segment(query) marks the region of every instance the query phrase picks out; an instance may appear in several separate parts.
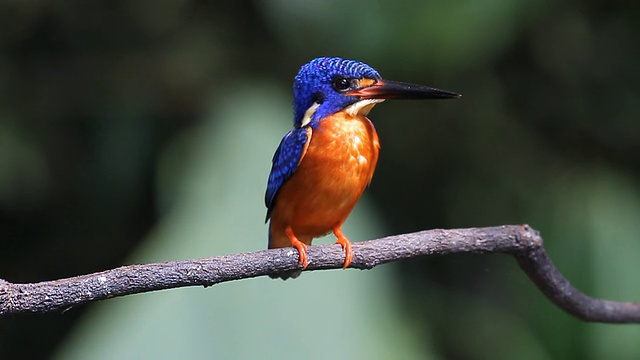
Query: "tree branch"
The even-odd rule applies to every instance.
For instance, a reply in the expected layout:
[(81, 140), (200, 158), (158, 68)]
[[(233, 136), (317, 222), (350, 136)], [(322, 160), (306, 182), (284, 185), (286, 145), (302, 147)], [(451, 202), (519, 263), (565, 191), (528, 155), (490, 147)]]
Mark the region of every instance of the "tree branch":
[[(125, 266), (97, 273), (51, 281), (23, 284), (15, 284), (0, 279), (0, 315), (25, 312), (44, 313), (67, 308), (97, 300), (164, 289), (200, 285), (209, 286), (223, 282), (277, 273), (298, 268), (298, 254), (292, 247), (200, 259)], [(524, 271), (551, 301), (569, 313), (585, 321), (613, 323), (640, 323), (640, 303), (618, 302), (590, 298), (573, 287), (556, 269), (546, 253), (539, 233), (526, 225), (513, 225), (496, 227), (425, 231), (354, 243), (353, 248), (355, 255), (351, 268), (368, 269), (381, 264), (397, 260), (426, 255), (442, 255), (458, 253), (502, 253), (514, 256)], [(343, 265), (344, 253), (339, 245), (309, 246), (309, 270), (336, 269)]]

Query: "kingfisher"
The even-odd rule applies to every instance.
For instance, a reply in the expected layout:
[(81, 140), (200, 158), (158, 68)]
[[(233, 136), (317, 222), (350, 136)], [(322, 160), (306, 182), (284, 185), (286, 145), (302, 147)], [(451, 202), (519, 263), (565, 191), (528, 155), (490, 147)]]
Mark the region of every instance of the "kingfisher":
[(373, 107), (387, 99), (445, 99), (461, 97), (457, 93), (420, 85), (384, 80), (376, 70), (363, 62), (335, 57), (318, 57), (302, 66), (294, 80), (294, 127), (282, 139), (273, 157), (265, 197), (267, 212), (265, 222), (270, 220), (268, 248), (296, 247), (298, 254), (299, 264), (303, 268), (291, 272), (271, 275), (285, 279), (298, 276), (308, 266), (307, 247), (313, 239), (333, 232), (345, 254), (344, 269), (349, 266), (354, 256), (351, 243), (342, 230), (342, 226), (372, 179), (378, 160), (380, 144), (374, 124), (366, 117)]

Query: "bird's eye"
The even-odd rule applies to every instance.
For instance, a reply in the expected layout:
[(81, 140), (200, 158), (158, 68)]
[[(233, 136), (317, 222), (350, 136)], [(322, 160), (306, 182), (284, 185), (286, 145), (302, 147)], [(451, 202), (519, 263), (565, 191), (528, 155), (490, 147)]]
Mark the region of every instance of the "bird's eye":
[(335, 90), (339, 92), (343, 92), (346, 90), (350, 89), (352, 85), (352, 83), (349, 79), (342, 77), (337, 77), (332, 81), (332, 86)]

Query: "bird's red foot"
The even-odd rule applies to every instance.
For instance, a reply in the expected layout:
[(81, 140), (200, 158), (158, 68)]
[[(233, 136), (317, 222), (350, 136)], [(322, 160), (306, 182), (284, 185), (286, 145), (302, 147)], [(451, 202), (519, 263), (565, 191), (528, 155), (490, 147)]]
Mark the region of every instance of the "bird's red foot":
[(350, 241), (342, 231), (340, 227), (337, 227), (333, 229), (334, 234), (337, 238), (336, 243), (341, 245), (345, 253), (345, 261), (343, 267), (344, 270), (349, 266), (353, 259), (354, 255)]
[(300, 241), (295, 235), (290, 226), (285, 229), (286, 234), (290, 240), (292, 245), (298, 250), (299, 256), (299, 264), (303, 266), (303, 270), (307, 268), (308, 264), (307, 253), (307, 245)]

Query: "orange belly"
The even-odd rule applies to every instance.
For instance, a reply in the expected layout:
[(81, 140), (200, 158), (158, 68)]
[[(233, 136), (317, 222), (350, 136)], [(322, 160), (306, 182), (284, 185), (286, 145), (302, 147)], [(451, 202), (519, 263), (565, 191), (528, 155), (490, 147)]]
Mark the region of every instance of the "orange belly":
[(371, 180), (378, 160), (379, 142), (377, 134), (370, 120), (361, 115), (353, 116), (342, 111), (321, 121), (318, 127), (313, 130), (308, 148), (296, 171), (280, 188), (271, 216), (270, 230), (271, 236), (269, 247), (274, 248), (291, 246), (291, 242), (285, 233), (285, 227), (290, 226), (299, 240), (306, 244), (310, 244), (313, 238), (325, 235), (335, 227), (342, 225), (354, 207)]

